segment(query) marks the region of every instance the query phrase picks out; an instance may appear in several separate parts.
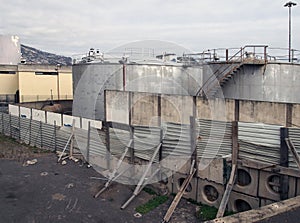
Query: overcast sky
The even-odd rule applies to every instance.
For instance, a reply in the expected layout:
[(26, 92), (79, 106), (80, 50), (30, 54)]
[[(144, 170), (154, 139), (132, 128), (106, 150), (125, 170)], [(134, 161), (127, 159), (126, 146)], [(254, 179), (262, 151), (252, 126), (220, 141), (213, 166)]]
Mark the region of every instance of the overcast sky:
[[(69, 56), (85, 52), (91, 47), (98, 48), (105, 51), (129, 42), (150, 39), (154, 40), (169, 41), (180, 45), (195, 51), (202, 51), (206, 49), (217, 48), (240, 47), (247, 44), (266, 44), (273, 47), (288, 48), (288, 9), (283, 7), (286, 1), (280, 0), (226, 0), (217, 0), (211, 1), (205, 0), (154, 0), (150, 1), (138, 0), (125, 1), (115, 0), (71, 0), (40, 0), (0, 0), (1, 5), (0, 22), (0, 34), (13, 34), (19, 36), (23, 44), (31, 46), (50, 52)], [(292, 9), (293, 33), (293, 48), (300, 49), (300, 8), (299, 4)]]

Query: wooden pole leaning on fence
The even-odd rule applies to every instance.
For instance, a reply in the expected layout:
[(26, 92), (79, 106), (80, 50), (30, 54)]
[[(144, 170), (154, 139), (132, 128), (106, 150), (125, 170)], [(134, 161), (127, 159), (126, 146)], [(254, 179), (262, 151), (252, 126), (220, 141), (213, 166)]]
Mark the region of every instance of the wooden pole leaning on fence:
[(74, 157), (73, 156), (74, 150), (74, 138), (75, 124), (75, 119), (73, 119), (72, 124), (71, 137), (72, 135), (71, 139), (70, 148), (70, 158)]
[(233, 123), (232, 121), (232, 168), (229, 180), (226, 186), (226, 189), (223, 195), (216, 217), (217, 218), (223, 217), (229, 198), (235, 182), (237, 165), (238, 153), (238, 148), (239, 150), (238, 143), (238, 122), (234, 121)]
[(126, 147), (124, 152), (121, 157), (118, 161), (117, 165), (116, 166), (111, 174), (109, 174), (109, 178), (107, 182), (106, 182), (104, 186), (94, 197), (96, 198), (108, 188), (111, 182), (115, 180), (123, 174), (123, 173), (128, 170), (126, 169), (122, 171), (116, 176), (117, 172), (121, 166), (122, 163), (129, 149), (132, 145), (133, 141), (133, 139), (131, 139)]
[(300, 169), (300, 157), (291, 139), (289, 138), (285, 138), (285, 141), (289, 149), (292, 153), (296, 163), (299, 169)]
[(72, 129), (72, 130), (67, 142), (62, 152), (59, 157), (58, 161), (59, 163), (62, 159), (62, 157), (66, 150), (70, 142), (70, 158), (72, 153), (73, 156), (73, 152), (74, 134), (75, 125), (75, 121), (73, 118)]
[(186, 178), (185, 179), (179, 190), (169, 208), (163, 219), (163, 223), (169, 222), (170, 219), (175, 210), (181, 199), (184, 194), (184, 193), (190, 182), (193, 178), (194, 175), (196, 171), (196, 168), (194, 167), (195, 163), (195, 160), (193, 160), (191, 166), (188, 177)]

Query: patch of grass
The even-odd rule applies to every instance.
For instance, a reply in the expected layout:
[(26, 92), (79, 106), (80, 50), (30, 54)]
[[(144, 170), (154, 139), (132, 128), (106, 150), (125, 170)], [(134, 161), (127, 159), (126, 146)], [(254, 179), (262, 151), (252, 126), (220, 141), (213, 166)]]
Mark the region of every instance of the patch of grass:
[(205, 205), (201, 205), (200, 210), (196, 213), (196, 217), (203, 221), (211, 220), (215, 219), (218, 211), (218, 209), (214, 207), (212, 207)]
[(157, 194), (153, 189), (145, 187), (143, 190), (144, 191), (151, 195), (157, 195)]
[[(206, 221), (215, 219), (218, 211), (218, 209), (214, 207), (211, 207), (207, 205), (200, 204), (200, 209), (197, 213), (196, 211), (196, 217), (202, 221)], [(229, 212), (225, 211), (224, 216), (227, 216), (235, 214), (234, 212)]]
[(0, 133), (0, 141), (15, 142), (16, 144), (16, 139), (12, 138)]
[(142, 214), (145, 214), (149, 212), (167, 201), (169, 197), (166, 195), (162, 196), (157, 196), (153, 198), (146, 203), (137, 207), (136, 210), (138, 212)]

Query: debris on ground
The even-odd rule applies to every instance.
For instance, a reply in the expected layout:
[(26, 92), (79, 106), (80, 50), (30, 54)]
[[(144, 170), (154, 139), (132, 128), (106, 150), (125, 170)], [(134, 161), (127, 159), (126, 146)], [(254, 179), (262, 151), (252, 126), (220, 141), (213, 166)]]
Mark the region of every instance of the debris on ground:
[(28, 160), (22, 165), (25, 166), (34, 165), (38, 162), (37, 159), (31, 159), (33, 160)]
[(47, 176), (48, 174), (48, 172), (43, 172), (39, 175), (43, 176)]
[(68, 164), (67, 163), (64, 159), (61, 164), (64, 165)]

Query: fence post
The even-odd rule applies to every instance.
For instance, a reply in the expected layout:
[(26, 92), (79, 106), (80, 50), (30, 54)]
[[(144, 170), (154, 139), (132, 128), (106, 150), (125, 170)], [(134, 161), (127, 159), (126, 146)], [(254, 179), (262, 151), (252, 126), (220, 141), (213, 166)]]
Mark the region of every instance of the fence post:
[(18, 119), (18, 130), (19, 128), (18, 140), (21, 141), (21, 119), (19, 114)]
[(195, 118), (194, 116), (190, 116), (190, 136), (191, 152), (191, 163), (193, 159), (194, 160), (195, 160), (197, 166), (198, 162), (196, 162), (197, 157), (196, 140), (196, 123)]
[(54, 150), (55, 154), (57, 150), (57, 140), (56, 127), (56, 121), (54, 121)]
[(47, 111), (45, 111), (45, 123), (48, 123), (48, 119), (47, 121), (48, 118), (47, 115)]
[(31, 143), (31, 137), (32, 133), (31, 131), (32, 127), (31, 129), (32, 123), (32, 116), (30, 116), (29, 129), (29, 144), (28, 145), (32, 144)]
[(239, 148), (238, 145), (238, 123), (237, 121), (233, 121), (232, 124), (232, 164), (237, 164)]
[[(288, 147), (286, 143), (285, 139), (289, 137), (288, 128), (281, 128), (280, 131), (280, 166), (287, 167), (288, 167), (289, 159), (289, 152)], [(288, 197), (288, 193), (289, 183), (288, 176), (284, 175), (280, 175), (280, 196), (281, 200), (287, 199)]]
[(12, 136), (12, 129), (11, 118), (11, 114), (9, 114), (9, 134), (11, 138)]
[(106, 141), (106, 149), (107, 149), (106, 153), (107, 165), (107, 169), (110, 170), (111, 163), (110, 162), (110, 154), (111, 156), (110, 149), (110, 139), (109, 126), (107, 122), (105, 120), (104, 122), (104, 126), (103, 126), (105, 131)]
[(89, 162), (89, 156), (90, 150), (89, 152), (90, 148), (90, 140), (91, 128), (91, 124), (89, 120), (88, 125), (88, 129), (87, 144), (87, 149), (86, 160), (88, 164)]
[(4, 115), (5, 114), (1, 113), (2, 117), (2, 126), (1, 131), (2, 129), (2, 133), (4, 136)]
[(75, 124), (75, 119), (73, 119), (72, 124), (72, 128), (71, 132), (72, 136), (70, 146), (70, 157), (73, 157), (74, 143), (74, 138)]
[(43, 148), (43, 143), (42, 130), (42, 121), (40, 121), (40, 127), (39, 125), (40, 133), (40, 144), (41, 142), (40, 147)]

